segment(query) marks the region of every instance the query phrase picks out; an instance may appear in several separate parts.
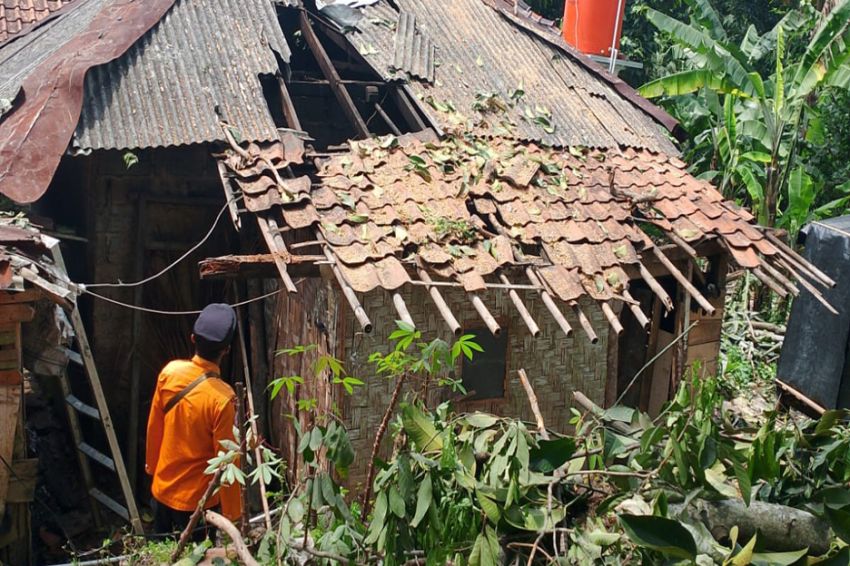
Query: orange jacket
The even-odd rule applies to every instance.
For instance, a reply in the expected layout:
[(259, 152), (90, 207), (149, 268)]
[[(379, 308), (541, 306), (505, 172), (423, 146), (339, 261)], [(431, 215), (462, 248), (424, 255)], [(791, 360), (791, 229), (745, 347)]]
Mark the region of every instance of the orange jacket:
[[(218, 441), (225, 439), (233, 440), (235, 406), (233, 389), (221, 379), (208, 378), (177, 403), (168, 413), (164, 415), (164, 407), (172, 397), (205, 372), (219, 373), (219, 366), (196, 355), (190, 360), (171, 361), (159, 374), (148, 420), (146, 447), (146, 472), (153, 476), (152, 494), (157, 501), (179, 511), (194, 511), (210, 482), (211, 476), (204, 473), (210, 459), (224, 449)], [(241, 516), (240, 486), (236, 484), (223, 487), (206, 502), (206, 509), (221, 504), (222, 515), (234, 521)]]

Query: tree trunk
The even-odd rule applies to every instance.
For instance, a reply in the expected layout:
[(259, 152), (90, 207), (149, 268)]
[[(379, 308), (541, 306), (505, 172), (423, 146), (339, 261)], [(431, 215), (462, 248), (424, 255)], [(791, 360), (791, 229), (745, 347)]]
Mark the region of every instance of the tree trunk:
[(820, 555), (829, 551), (831, 534), (829, 525), (824, 521), (805, 511), (786, 506), (753, 501), (748, 508), (741, 500), (708, 501), (704, 500), (695, 500), (685, 509), (680, 505), (671, 505), (670, 510), (673, 515), (678, 514), (702, 522), (717, 541), (726, 540), (732, 527), (737, 526), (739, 530), (738, 541), (745, 545), (758, 531), (758, 541), (766, 547), (776, 551), (792, 551), (808, 547), (811, 554)]

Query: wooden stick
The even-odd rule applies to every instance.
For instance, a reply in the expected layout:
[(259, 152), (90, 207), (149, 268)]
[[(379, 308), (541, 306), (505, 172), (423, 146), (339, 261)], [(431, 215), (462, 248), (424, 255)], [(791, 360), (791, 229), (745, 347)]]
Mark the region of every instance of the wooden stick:
[(755, 268), (751, 270), (753, 275), (782, 298), (787, 298), (789, 292), (785, 288), (759, 268)]
[(576, 316), (578, 319), (580, 324), (587, 335), (591, 343), (594, 344), (598, 343), (598, 338), (589, 320), (583, 311), (577, 303), (573, 303), (572, 307)]
[(402, 135), (402, 133), (396, 124), (392, 120), (380, 104), (376, 102), (374, 105), (375, 109), (393, 133), (394, 135), (398, 136)]
[(287, 262), (285, 258), (288, 254), (283, 238), (278, 230), (278, 226), (275, 220), (258, 214), (255, 216), (262, 235), (270, 251), (274, 256), (274, 261), (280, 276), (288, 293), (292, 294), (297, 293), (297, 289), (287, 271)]
[(360, 137), (367, 138), (370, 134), (367, 126), (329, 57), (317, 36), (308, 18), (306, 11), (302, 9), (299, 12), (299, 19), (302, 35), (315, 58), (326, 80), (328, 80), (333, 93), (346, 116)]
[[(799, 283), (810, 293), (829, 311), (833, 314), (838, 315), (839, 313), (823, 296), (821, 292), (818, 290), (809, 282), (805, 278), (798, 276)], [(783, 258), (778, 261), (788, 270), (793, 273), (788, 263)]]
[(365, 521), (371, 508), (371, 500), (372, 488), (375, 472), (375, 465), (382, 440), (385, 434), (402, 390), (407, 374), (403, 372), (397, 379), (396, 385), (376, 433), (372, 448), (371, 457), (369, 460), (365, 489), (361, 503), (361, 520)]
[(535, 417), (539, 434), (542, 439), (549, 440), (549, 436), (545, 426), (536, 395), (532, 387), (525, 370), (522, 368), (518, 370), (518, 375), (528, 397), (532, 410)]
[[(577, 404), (586, 411), (597, 417), (601, 418), (604, 414), (604, 410), (593, 402), (580, 391), (573, 391), (573, 397)], [(611, 420), (608, 424), (617, 431), (623, 434), (630, 434), (634, 431), (627, 424), (620, 421)]]
[[(255, 441), (254, 452), (256, 466), (260, 466), (263, 462), (263, 455), (259, 438), (259, 433), (256, 419), (253, 418), (256, 414), (254, 404), (252, 383), (249, 369), (244, 328), (239, 306), (235, 307), (237, 323), (237, 334), (239, 342), (244, 378), (248, 393), (247, 398), (247, 406), (251, 429)], [(272, 529), (271, 517), (268, 502), (266, 483), (261, 473), (259, 475), (259, 485), (260, 495), (266, 527), (269, 533)], [(236, 282), (233, 282), (234, 297), (239, 301), (239, 296)]]
[(812, 275), (814, 279), (818, 280), (828, 287), (835, 287), (836, 282), (814, 265), (800, 255), (784, 242), (774, 235), (769, 229), (765, 229), (764, 233), (768, 240), (776, 246), (781, 255), (785, 256), (798, 266)]
[(661, 285), (652, 275), (646, 267), (641, 262), (639, 265), (641, 276), (650, 288), (662, 302), (668, 312), (673, 310), (673, 301)]
[(616, 314), (608, 302), (602, 302), (601, 305), (602, 310), (612, 328), (617, 335), (620, 335), (624, 330), (624, 329)]
[(632, 296), (628, 290), (623, 290), (623, 297), (628, 300), (628, 305), (632, 313), (641, 326), (645, 329), (649, 326), (650, 320), (643, 312)]
[(459, 335), (462, 331), (462, 327), (453, 314), (437, 288), (433, 285), (430, 277), (424, 269), (418, 267), (417, 271), (421, 280), (428, 285), (428, 290), (431, 297), (436, 306), (438, 311), (444, 319), (455, 336)]
[(204, 515), (205, 521), (209, 524), (219, 529), (227, 535), (231, 540), (235, 551), (241, 563), (245, 566), (260, 566), (251, 554), (246, 544), (243, 539), (243, 536), (233, 523), (223, 516), (211, 510), (207, 510)]
[(171, 556), (171, 563), (176, 562), (182, 553), (191, 535), (198, 523), (207, 501), (219, 484), (223, 471), (223, 467), (219, 467), (214, 474), (210, 481), (206, 490), (199, 501), (194, 511), (190, 517), (188, 524), (181, 534), (176, 547)]
[(544, 304), (552, 315), (554, 319), (566, 336), (569, 337), (572, 332), (572, 327), (556, 304), (549, 292), (544, 289), (541, 282), (531, 267), (526, 268), (526, 274), (533, 286), (537, 287), (540, 291), (541, 298)]
[(395, 292), (392, 295), (393, 302), (397, 312), (401, 320), (406, 323), (415, 328), (415, 324), (403, 299), (400, 293)]
[(701, 284), (705, 285), (705, 278), (698, 262), (699, 256), (698, 252), (683, 239), (673, 232), (666, 232), (666, 234), (671, 241), (685, 251), (686, 253), (691, 259), (694, 266), (694, 271)]
[[(325, 245), (323, 249), (325, 255), (331, 265), (332, 271), (353, 311), (355, 316), (366, 334), (370, 334), (372, 330), (372, 324), (354, 291), (345, 279), (330, 249)], [(326, 244), (321, 234), (317, 233), (317, 237)]]
[[(239, 467), (242, 472), (246, 477), (248, 473), (246, 432), (247, 432), (245, 412), (245, 385), (241, 382), (237, 382), (235, 385), (237, 401), (237, 425), (241, 439), (240, 446), (240, 458)], [(242, 535), (247, 534), (249, 527), (249, 496), (247, 488), (240, 488), (242, 513), (241, 522)]]
[(499, 336), (501, 332), (501, 327), (486, 307), (480, 297), (476, 294), (471, 294), (470, 296), (473, 306), (481, 317), (485, 324), (494, 336)]
[(297, 130), (302, 130), (302, 126), (295, 110), (294, 105), (283, 77), (278, 77), (278, 81), (281, 97), (281, 105), (287, 125), (291, 128)]
[(819, 415), (823, 415), (826, 411), (826, 409), (801, 393), (791, 386), (776, 378), (777, 385), (781, 388), (783, 392), (787, 393), (806, 406), (814, 411)]
[(716, 309), (696, 288), (688, 278), (682, 274), (660, 249), (653, 247), (652, 250), (655, 256), (665, 267), (676, 280), (680, 283), (687, 293), (693, 297), (708, 314), (713, 314)]
[(781, 272), (770, 264), (766, 259), (763, 259), (762, 264), (763, 269), (772, 277), (780, 283), (794, 296), (798, 296), (800, 292), (799, 288)]
[[(533, 337), (538, 337), (541, 331), (539, 327), (533, 319), (530, 313), (515, 290), (511, 289), (509, 291), (509, 295), (515, 307), (528, 328)], [(500, 274), (500, 280), (505, 284), (509, 286), (510, 282), (504, 274)]]

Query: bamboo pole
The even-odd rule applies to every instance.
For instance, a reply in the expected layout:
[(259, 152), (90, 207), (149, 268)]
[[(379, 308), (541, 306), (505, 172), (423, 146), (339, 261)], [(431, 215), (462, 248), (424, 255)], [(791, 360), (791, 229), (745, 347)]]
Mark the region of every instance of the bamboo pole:
[(587, 335), (591, 343), (594, 344), (598, 343), (598, 338), (589, 320), (583, 311), (577, 303), (572, 303), (572, 307), (577, 318), (584, 331)]
[(433, 285), (430, 277), (424, 269), (418, 268), (417, 270), (420, 278), (424, 283), (428, 284), (428, 291), (439, 312), (455, 336), (459, 335), (462, 331), (462, 327), (453, 314), (437, 288)]
[[(532, 336), (535, 337), (539, 336), (540, 332), (540, 328), (533, 319), (530, 313), (515, 290), (511, 289), (509, 291), (509, 295), (515, 307), (528, 328)], [(500, 274), (500, 280), (505, 284), (509, 286), (510, 282), (504, 274)]]
[[(839, 313), (823, 296), (821, 292), (818, 290), (809, 282), (802, 277), (799, 277), (798, 280), (803, 287), (810, 293), (829, 311), (833, 314), (838, 315)], [(785, 260), (781, 259), (779, 261), (785, 268), (790, 270), (788, 264)]]
[(330, 264), (332, 271), (340, 286), (346, 299), (353, 310), (355, 316), (366, 334), (372, 333), (372, 324), (354, 291), (345, 279), (337, 263), (335, 258), (320, 233), (317, 232), (317, 238), (324, 244), (323, 249), (325, 256)]
[(713, 314), (716, 309), (696, 288), (686, 276), (682, 274), (660, 249), (653, 247), (652, 250), (655, 256), (670, 273), (682, 286), (687, 293), (696, 300), (703, 309), (709, 314)]
[(539, 279), (530, 266), (526, 270), (526, 275), (532, 283), (532, 285), (539, 288), (542, 301), (552, 315), (554, 319), (566, 336), (569, 337), (572, 332), (572, 328), (550, 294), (543, 288)]
[(628, 290), (623, 290), (623, 297), (628, 301), (628, 305), (631, 311), (641, 326), (645, 329), (649, 326), (650, 320), (640, 308)]
[(782, 298), (786, 298), (790, 294), (785, 288), (759, 268), (755, 268), (751, 270), (753, 275)]
[(828, 287), (834, 287), (836, 282), (814, 265), (800, 255), (784, 242), (774, 235), (769, 229), (765, 229), (764, 233), (768, 240), (777, 247), (781, 255), (785, 256), (804, 270), (810, 273), (814, 279), (818, 280)]
[(520, 368), (518, 371), (518, 375), (521, 383), (527, 394), (531, 407), (533, 413), (535, 417), (539, 434), (542, 439), (549, 440), (549, 435), (544, 422), (539, 406), (536, 394), (532, 387), (529, 379), (524, 369)]
[(640, 275), (651, 289), (661, 301), (665, 308), (668, 312), (673, 310), (673, 301), (661, 285), (652, 275), (646, 267), (641, 263), (639, 263)]
[(406, 323), (415, 328), (415, 324), (403, 299), (400, 293), (396, 292), (392, 294), (393, 303), (398, 314), (401, 320)]
[[(235, 385), (237, 397), (237, 424), (241, 441), (240, 444), (240, 459), (239, 466), (244, 476), (248, 476), (247, 447), (247, 431), (245, 411), (245, 385), (241, 382), (237, 382)], [(249, 523), (250, 516), (249, 511), (249, 495), (246, 487), (242, 486), (240, 489), (242, 513), (241, 516), (241, 531), (243, 535), (246, 535), (250, 526)]]
[(798, 296), (800, 292), (799, 288), (781, 272), (770, 264), (767, 260), (762, 260), (762, 267), (769, 275), (780, 283), (794, 296)]
[(501, 333), (501, 327), (486, 307), (480, 297), (476, 294), (471, 294), (470, 296), (473, 306), (488, 328), (494, 336), (499, 336)]
[(617, 335), (621, 335), (624, 330), (622, 325), (613, 309), (608, 302), (602, 302), (601, 305), (602, 310), (612, 328)]

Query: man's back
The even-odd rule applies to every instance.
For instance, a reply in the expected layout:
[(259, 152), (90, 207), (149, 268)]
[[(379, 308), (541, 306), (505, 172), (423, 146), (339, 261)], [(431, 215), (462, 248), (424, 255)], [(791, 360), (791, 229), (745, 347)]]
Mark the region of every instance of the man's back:
[[(204, 373), (218, 374), (220, 370), (217, 365), (196, 355), (190, 360), (177, 360), (168, 364), (159, 375), (152, 403), (147, 432), (146, 470), (153, 476), (152, 496), (174, 510), (193, 511), (212, 478), (204, 473), (208, 461), (221, 450), (220, 440), (233, 438), (234, 412), (234, 392), (230, 386), (217, 377), (208, 377), (181, 399), (166, 413), (165, 409), (169, 401)], [(239, 486), (221, 488), (222, 513), (230, 518), (239, 517)], [(207, 508), (212, 507), (219, 503), (217, 494), (207, 502)]]

